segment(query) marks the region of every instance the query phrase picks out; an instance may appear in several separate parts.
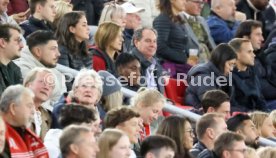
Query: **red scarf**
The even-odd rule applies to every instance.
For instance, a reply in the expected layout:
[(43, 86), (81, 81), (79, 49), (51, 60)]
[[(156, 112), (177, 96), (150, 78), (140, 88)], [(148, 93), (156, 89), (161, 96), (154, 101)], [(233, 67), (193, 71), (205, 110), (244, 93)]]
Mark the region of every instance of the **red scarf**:
[(151, 134), (150, 127), (150, 125), (144, 124), (143, 123), (144, 126), (142, 130), (140, 130), (139, 134), (140, 132), (140, 140), (142, 141), (148, 136)]
[(6, 123), (7, 130), (6, 131), (6, 139), (8, 142), (9, 147), (10, 151), (10, 154), (12, 158), (49, 158), (49, 156), (47, 150), (41, 140), (32, 132), (28, 129), (27, 128), (24, 134), (24, 141), (22, 138), (15, 129), (14, 129), (9, 125)]

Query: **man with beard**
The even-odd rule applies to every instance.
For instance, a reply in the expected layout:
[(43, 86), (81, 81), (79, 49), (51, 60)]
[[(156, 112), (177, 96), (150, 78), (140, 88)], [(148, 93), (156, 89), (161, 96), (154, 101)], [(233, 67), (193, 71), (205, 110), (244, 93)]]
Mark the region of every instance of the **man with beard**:
[(17, 58), (20, 57), (20, 51), (23, 47), (22, 38), (21, 40), (20, 33), (20, 28), (17, 27), (12, 25), (7, 24), (1, 25), (0, 26), (0, 96), (2, 93), (8, 86), (16, 84), (21, 84), (22, 82), (22, 75), (20, 71), (20, 69), (12, 60)]
[(52, 106), (60, 97), (66, 90), (65, 79), (64, 75), (61, 73), (55, 68), (60, 54), (58, 47), (57, 41), (52, 32), (48, 31), (44, 31), (40, 30), (33, 33), (29, 35), (27, 39), (27, 43), (28, 47), (24, 47), (22, 51), (22, 56), (16, 61), (14, 62), (20, 67), (22, 74), (22, 76), (25, 78), (28, 72), (30, 72), (33, 68), (37, 67), (48, 68), (54, 73), (55, 77), (53, 78), (57, 81), (55, 81), (55, 87), (53, 92), (50, 98), (50, 102), (45, 103), (44, 106), (50, 110), (52, 110)]
[(226, 122), (227, 124), (228, 130), (235, 132), (242, 135), (244, 137), (246, 145), (254, 148), (258, 148), (258, 140), (259, 136), (256, 128), (250, 117), (246, 114), (239, 114), (237, 115), (232, 117)]
[(247, 19), (257, 20), (262, 22), (263, 26), (264, 35), (265, 37), (267, 36), (269, 32), (265, 32), (264, 27), (265, 29), (265, 20), (266, 20), (263, 14), (264, 14), (264, 11), (267, 7), (269, 3), (269, 0), (239, 0), (241, 1), (237, 3), (237, 10), (242, 12), (246, 14)]

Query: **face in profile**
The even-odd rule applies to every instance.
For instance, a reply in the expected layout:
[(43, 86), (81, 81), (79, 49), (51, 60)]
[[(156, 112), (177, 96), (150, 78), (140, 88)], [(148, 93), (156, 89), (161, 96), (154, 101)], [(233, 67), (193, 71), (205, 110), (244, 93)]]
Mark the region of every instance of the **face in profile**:
[(267, 117), (264, 121), (261, 128), (261, 136), (265, 138), (272, 138), (274, 137), (274, 133), (275, 129), (273, 125), (272, 121), (270, 117)]
[(255, 147), (256, 146), (258, 142), (257, 143), (259, 136), (259, 135), (255, 126), (253, 122), (251, 121), (253, 120), (246, 120), (244, 121), (243, 122), (243, 127), (241, 131), (241, 133), (244, 137), (245, 139), (245, 143), (249, 146)]
[(253, 31), (251, 32), (249, 40), (251, 41), (252, 45), (254, 50), (259, 50), (261, 47), (264, 40), (263, 36), (262, 29), (263, 28), (259, 27), (251, 30)]
[(56, 10), (55, 1), (53, 0), (47, 0), (45, 4), (43, 5), (37, 4), (41, 6), (40, 8), (42, 8), (39, 11), (44, 20), (51, 22), (53, 22), (56, 14)]
[(22, 40), (20, 36), (21, 36), (19, 31), (12, 29), (9, 30), (11, 36), (9, 40), (2, 39), (4, 40), (5, 50), (5, 52), (8, 52), (4, 54), (7, 59), (12, 60), (19, 58), (21, 56), (21, 52), (20, 52), (24, 46), (22, 42)]
[(34, 111), (35, 108), (33, 98), (29, 93), (25, 92), (26, 93), (23, 93), (20, 99), (20, 105), (18, 105), (12, 104), (11, 108), (12, 108), (11, 112), (17, 125), (17, 127), (28, 127), (33, 119)]
[(99, 153), (99, 148), (92, 132), (84, 132), (86, 133), (81, 133), (79, 137), (80, 137), (78, 143), (74, 144), (72, 148), (71, 149), (77, 157), (82, 158), (96, 158), (96, 155), (98, 151)]
[(243, 65), (250, 66), (254, 66), (255, 56), (253, 48), (251, 42), (245, 42), (243, 43), (242, 44), (240, 50), (237, 54), (239, 63)]
[(140, 105), (143, 107), (141, 109), (140, 107), (139, 115), (140, 113), (142, 120), (143, 118), (143, 123), (149, 125), (158, 118), (159, 114), (164, 106), (164, 103), (160, 101), (159, 101), (155, 103), (154, 104), (149, 106), (147, 105), (148, 106), (144, 105)]
[(228, 76), (231, 71), (232, 73), (234, 66), (235, 68), (236, 63), (236, 59), (231, 59), (233, 60), (229, 60), (225, 62), (224, 71), (224, 75), (227, 76)]
[(119, 125), (118, 124), (118, 128), (125, 132), (128, 136), (130, 140), (131, 144), (138, 143), (138, 139), (140, 135), (139, 132), (140, 131), (139, 120), (141, 118), (137, 117), (134, 117), (124, 122)]
[(190, 122), (186, 121), (184, 129), (185, 134), (184, 132), (184, 141), (183, 139), (184, 144), (184, 148), (190, 150), (188, 149), (192, 149), (194, 140), (194, 132), (192, 127), (191, 126)]
[(131, 146), (128, 136), (125, 135), (124, 134), (112, 148), (109, 154), (111, 156), (108, 158), (129, 158), (131, 154)]
[(79, 20), (77, 24), (75, 26), (71, 26), (69, 27), (69, 31), (74, 34), (75, 38), (78, 42), (83, 42), (81, 41), (88, 40), (89, 38), (89, 29), (86, 17), (84, 16), (82, 16)]
[(60, 56), (60, 53), (58, 49), (58, 45), (56, 40), (49, 40), (47, 44), (39, 46), (38, 48), (39, 52), (36, 55), (38, 59), (45, 67), (52, 68), (56, 67), (58, 60)]

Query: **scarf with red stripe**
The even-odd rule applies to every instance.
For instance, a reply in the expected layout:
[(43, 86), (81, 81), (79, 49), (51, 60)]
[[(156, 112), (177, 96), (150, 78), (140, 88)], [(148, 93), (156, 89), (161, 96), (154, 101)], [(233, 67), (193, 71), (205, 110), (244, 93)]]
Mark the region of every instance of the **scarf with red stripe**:
[(33, 132), (26, 128), (24, 132), (24, 140), (15, 129), (6, 123), (7, 130), (6, 131), (6, 139), (8, 142), (9, 147), (10, 151), (10, 154), (12, 158), (49, 158), (49, 156), (47, 150), (42, 142)]

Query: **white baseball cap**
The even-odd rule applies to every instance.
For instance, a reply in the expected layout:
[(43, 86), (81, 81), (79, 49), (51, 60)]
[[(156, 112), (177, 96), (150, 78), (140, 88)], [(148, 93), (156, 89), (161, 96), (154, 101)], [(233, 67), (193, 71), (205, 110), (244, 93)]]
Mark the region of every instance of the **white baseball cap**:
[(127, 3), (123, 3), (121, 6), (124, 10), (126, 13), (136, 13), (145, 11), (145, 9), (143, 8), (138, 8), (131, 3), (130, 2), (125, 2)]

